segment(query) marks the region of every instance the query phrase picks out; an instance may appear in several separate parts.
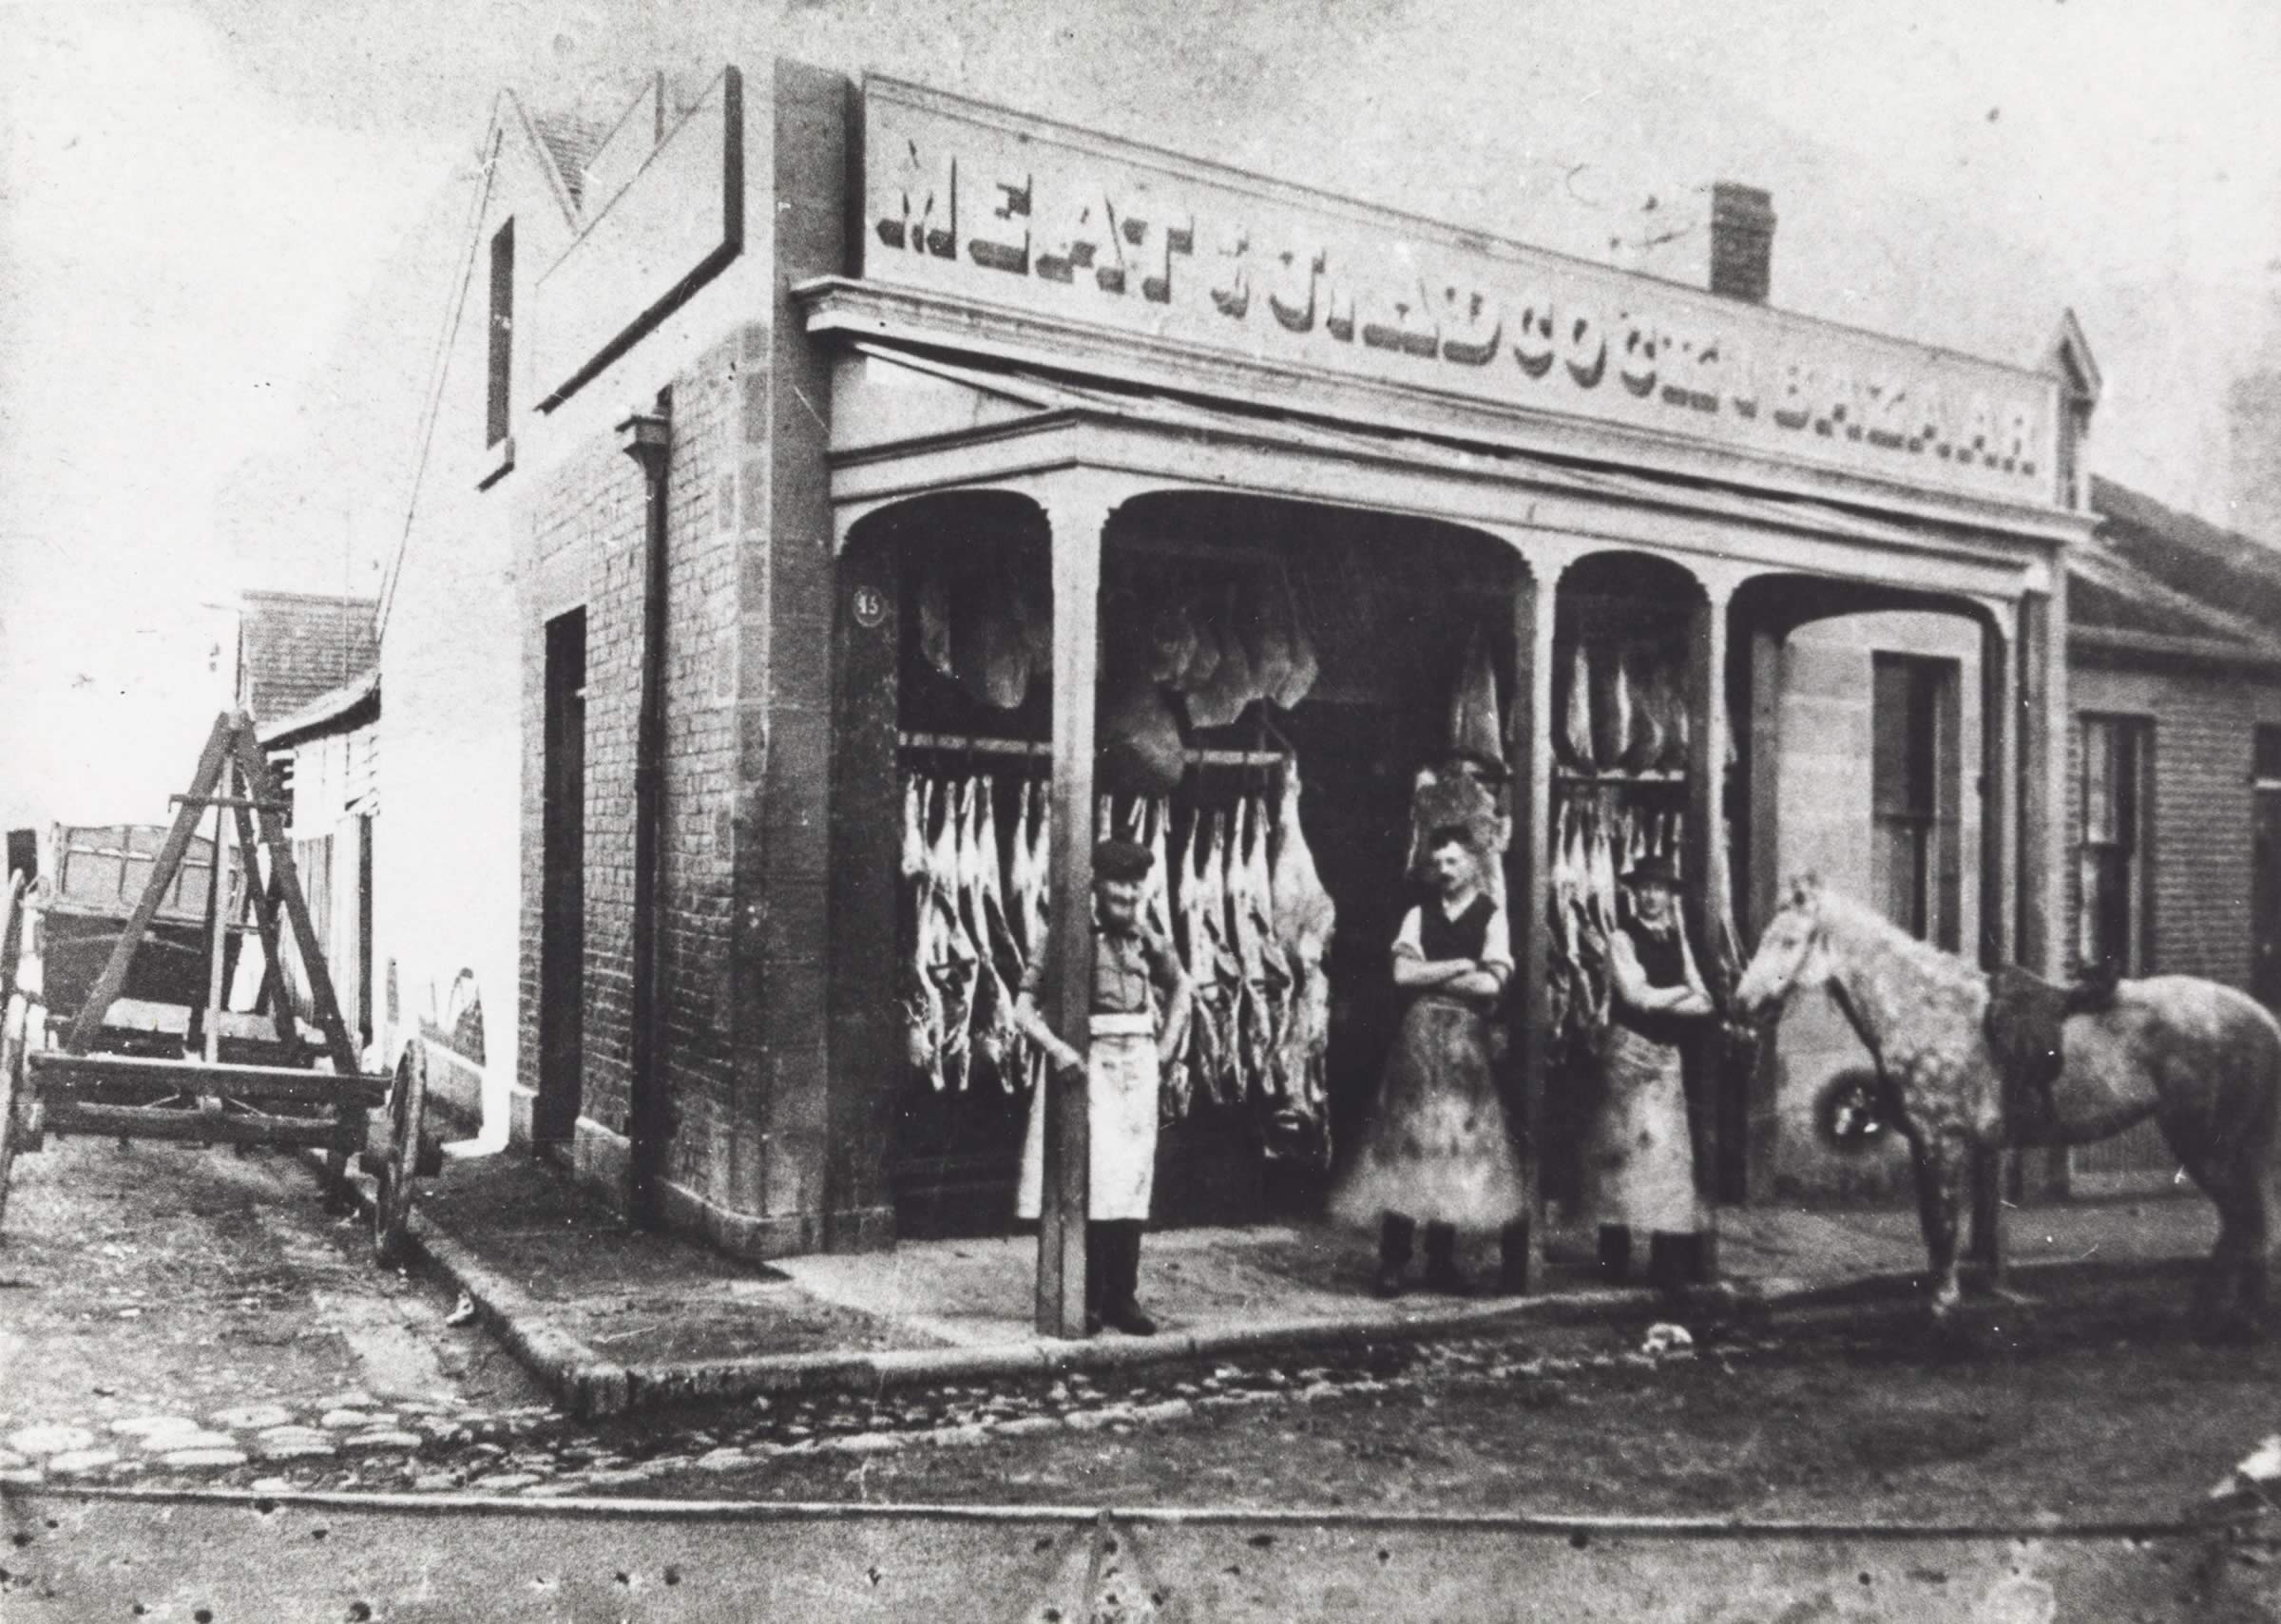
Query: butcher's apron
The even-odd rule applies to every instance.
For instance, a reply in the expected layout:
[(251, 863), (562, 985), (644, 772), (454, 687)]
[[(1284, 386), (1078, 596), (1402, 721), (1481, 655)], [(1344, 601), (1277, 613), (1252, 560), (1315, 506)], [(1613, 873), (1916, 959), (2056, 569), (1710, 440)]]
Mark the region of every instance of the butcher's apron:
[(1482, 1230), (1497, 1230), (1529, 1211), (1526, 1191), (1491, 1061), (1489, 1023), (1473, 1004), (1460, 998), (1428, 992), (1416, 997), (1406, 1013), (1385, 1068), (1372, 1115), (1353, 1167), (1333, 1199), (1334, 1212), (1351, 1222), (1373, 1226), (1389, 1211), (1418, 1220)]
[[(1098, 1221), (1146, 1219), (1150, 1215), (1159, 1118), (1159, 1071), (1154, 1017), (1145, 1012), (1091, 1016), (1087, 1086), (1089, 1142), (1088, 1219)], [(1048, 1075), (1032, 1092), (1017, 1194), (1017, 1215), (1025, 1220), (1041, 1216), (1045, 1089), (1061, 1085)]]
[(1681, 1049), (1612, 1021), (1607, 1030), (1602, 1054), (1604, 1090), (1585, 1148), (1583, 1174), (1586, 1210), (1597, 1224), (1685, 1233), (1704, 1227), (1696, 1190)]

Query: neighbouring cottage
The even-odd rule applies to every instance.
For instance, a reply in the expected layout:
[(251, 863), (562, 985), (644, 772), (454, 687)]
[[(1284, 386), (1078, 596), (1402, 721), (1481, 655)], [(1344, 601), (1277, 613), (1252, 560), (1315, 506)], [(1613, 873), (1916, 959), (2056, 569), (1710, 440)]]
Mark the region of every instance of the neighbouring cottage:
[[(1464, 762), (1507, 847), (1500, 881), (1518, 961), (1505, 1060), (1529, 1167), (1555, 1209), (1569, 1198), (1596, 975), (1577, 939), (1631, 857), (1672, 859), (1706, 957), (1728, 976), (1792, 860), (1874, 833), (1858, 883), (1967, 953), (2056, 965), (2067, 947), (2067, 566), (2096, 526), (2079, 486), (2098, 375), (2073, 322), (2035, 367), (1975, 359), (1769, 308), (1773, 210), (1764, 193), (1719, 185), (1704, 288), (1628, 275), (905, 84), (778, 64), (686, 86), (655, 79), (612, 129), (551, 124), (501, 97), (428, 449), (380, 621), (390, 733), (374, 894), (387, 1048), (479, 1006), (482, 1059), (436, 1086), (575, 1170), (627, 1209), (756, 1257), (1008, 1225), (1030, 1077), (1001, 1019), (1009, 986), (1046, 936), (1083, 928), (1091, 831), (1130, 831), (1161, 851), (1160, 908), (1211, 997), (1164, 1101), (1158, 1220), (1244, 1219), (1319, 1204), (1393, 1030), (1386, 949), (1405, 908), (1419, 770)], [(1730, 1197), (1769, 1188), (1782, 1155), (1783, 1075), (1706, 1037), (1694, 1059), (1708, 1179)], [(1906, 722), (1845, 762), (1824, 720), (1863, 697)], [(1287, 919), (1303, 857), (1331, 908)]]

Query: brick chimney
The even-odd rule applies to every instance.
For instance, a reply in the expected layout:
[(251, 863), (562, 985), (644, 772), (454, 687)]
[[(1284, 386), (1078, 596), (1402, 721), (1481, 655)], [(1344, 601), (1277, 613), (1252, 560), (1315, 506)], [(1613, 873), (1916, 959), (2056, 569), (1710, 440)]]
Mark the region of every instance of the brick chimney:
[(1714, 294), (1755, 303), (1765, 303), (1771, 285), (1771, 252), (1776, 220), (1769, 192), (1723, 180), (1714, 184), (1711, 228), (1710, 289)]

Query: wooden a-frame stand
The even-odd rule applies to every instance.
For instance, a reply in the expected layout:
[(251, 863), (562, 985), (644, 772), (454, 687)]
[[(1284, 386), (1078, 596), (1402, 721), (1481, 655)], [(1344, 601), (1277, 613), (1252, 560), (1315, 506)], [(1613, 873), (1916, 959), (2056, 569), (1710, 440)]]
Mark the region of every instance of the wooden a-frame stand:
[[(393, 1254), (408, 1216), (410, 1177), (431, 1159), (421, 1139), (424, 1072), (415, 1056), (391, 1099), (392, 1079), (361, 1073), (297, 872), (282, 815), (250, 716), (241, 712), (218, 716), (188, 791), (172, 798), (179, 809), (140, 899), (60, 1048), (25, 1056), (34, 1126), (23, 1149), (36, 1149), (44, 1133), (80, 1132), (134, 1138), (324, 1148), (329, 1199), (347, 1204), (347, 1157), (367, 1148), (367, 1112), (393, 1104), (381, 1148), (375, 1237), (384, 1255)], [(210, 960), (201, 1057), (165, 1060), (92, 1053), (128, 971), (209, 808), (215, 814), (214, 864), (208, 910)], [(292, 930), (331, 1076), (299, 1066), (224, 1063), (219, 1057), (225, 1018), (224, 942), (239, 909), (230, 903), (231, 821), (245, 888), (266, 957), (266, 992), (278, 1041), (290, 1060), (304, 1056), (283, 972), (282, 927)]]

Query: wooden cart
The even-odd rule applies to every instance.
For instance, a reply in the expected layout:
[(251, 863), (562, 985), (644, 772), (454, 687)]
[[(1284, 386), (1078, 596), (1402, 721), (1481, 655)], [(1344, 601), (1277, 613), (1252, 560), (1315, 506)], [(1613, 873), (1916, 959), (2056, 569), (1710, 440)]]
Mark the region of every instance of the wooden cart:
[[(440, 1148), (425, 1132), (425, 1053), (415, 1041), (392, 1077), (364, 1074), (350, 1041), (310, 915), (250, 716), (218, 716), (188, 793), (175, 797), (179, 811), (101, 974), (73, 1013), (46, 1012), (15, 984), (26, 897), (20, 875), (10, 884), (2, 988), (8, 989), (6, 1026), (0, 1029), (0, 1214), (13, 1155), (42, 1149), (48, 1135), (82, 1133), (134, 1139), (325, 1150), (328, 1197), (346, 1206), (348, 1157), (361, 1153), (378, 1186), (374, 1227), (375, 1250), (385, 1261), (399, 1254), (409, 1220), (413, 1178), (440, 1169)], [(180, 870), (208, 807), (215, 811), (214, 870), (207, 883), (207, 1002), (201, 1013), (120, 998), (133, 956), (174, 890)], [(267, 959), (266, 1019), (225, 1011), (224, 946), (240, 904), (250, 909)], [(284, 982), (287, 927), (306, 980), (319, 1041), (314, 1050), (299, 1032)], [(225, 1037), (236, 1045), (281, 1063), (223, 1060)], [(233, 848), (243, 864), (240, 888), (227, 883)]]

